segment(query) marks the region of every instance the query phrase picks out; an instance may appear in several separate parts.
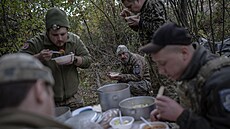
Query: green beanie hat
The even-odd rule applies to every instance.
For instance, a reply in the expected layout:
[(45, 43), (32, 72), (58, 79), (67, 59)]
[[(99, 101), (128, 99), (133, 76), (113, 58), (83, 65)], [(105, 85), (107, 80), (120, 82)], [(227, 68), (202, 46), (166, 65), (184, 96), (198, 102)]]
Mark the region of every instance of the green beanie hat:
[(54, 28), (59, 26), (61, 27), (65, 27), (70, 28), (69, 23), (68, 17), (67, 17), (66, 13), (62, 10), (58, 8), (54, 7), (50, 9), (47, 12), (47, 13), (45, 17), (46, 25), (46, 29), (48, 29), (52, 27), (54, 27)]

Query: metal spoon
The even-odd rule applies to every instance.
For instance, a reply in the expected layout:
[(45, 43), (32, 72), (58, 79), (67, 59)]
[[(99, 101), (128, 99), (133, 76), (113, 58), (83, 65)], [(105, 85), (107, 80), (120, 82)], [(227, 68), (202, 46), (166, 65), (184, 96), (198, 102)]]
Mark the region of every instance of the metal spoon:
[(123, 122), (121, 114), (121, 111), (119, 111), (119, 117), (120, 123), (122, 126)]
[(152, 127), (152, 125), (146, 120), (142, 117), (139, 118), (150, 127)]
[(61, 54), (61, 52), (57, 51), (51, 51), (52, 53)]

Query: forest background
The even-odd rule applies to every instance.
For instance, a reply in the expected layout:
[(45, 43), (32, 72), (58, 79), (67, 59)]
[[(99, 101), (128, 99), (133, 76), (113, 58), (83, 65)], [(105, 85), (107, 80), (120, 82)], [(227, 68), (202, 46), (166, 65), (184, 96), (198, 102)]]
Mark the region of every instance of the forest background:
[[(21, 48), (24, 42), (39, 33), (43, 32), (45, 29), (44, 17), (47, 10), (51, 7), (59, 7), (66, 11), (69, 16), (70, 24), (70, 31), (79, 35), (89, 50), (92, 56), (94, 61), (90, 69), (82, 70), (80, 68), (81, 82), (81, 92), (86, 101), (85, 105), (97, 104), (98, 100), (97, 93), (94, 91), (99, 87), (113, 82), (106, 77), (106, 73), (112, 70), (116, 71), (116, 65), (117, 59), (115, 55), (116, 47), (121, 44), (125, 45), (133, 52), (138, 53), (138, 49), (140, 46), (137, 33), (131, 30), (125, 22), (119, 15), (122, 9), (124, 8), (120, 2), (115, 0), (0, 0), (0, 56), (9, 53), (15, 53)], [(215, 42), (222, 42), (223, 44), (224, 39), (230, 38), (230, 0), (164, 0), (165, 8), (167, 15), (167, 20), (175, 22), (187, 28), (193, 35), (193, 41), (199, 41), (201, 37), (207, 39), (211, 50), (214, 54), (216, 51)]]

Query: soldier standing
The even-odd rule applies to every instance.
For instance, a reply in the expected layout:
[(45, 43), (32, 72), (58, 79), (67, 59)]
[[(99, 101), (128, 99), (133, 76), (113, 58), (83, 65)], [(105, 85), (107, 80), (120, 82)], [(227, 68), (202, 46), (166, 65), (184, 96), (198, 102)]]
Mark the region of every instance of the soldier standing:
[[(29, 40), (25, 43), (21, 51), (22, 52), (28, 53), (32, 55), (38, 59), (45, 65), (49, 67), (52, 71), (55, 80), (54, 93), (54, 97), (56, 106), (69, 106), (73, 110), (82, 106), (83, 106), (83, 99), (79, 91), (79, 84), (80, 82), (79, 77), (78, 68), (89, 68), (92, 61), (91, 55), (84, 44), (77, 35), (70, 32), (68, 32), (69, 27), (69, 21), (67, 16), (65, 12), (58, 8), (55, 7), (48, 10), (46, 16), (45, 15), (46, 30), (44, 33), (40, 34)], [(59, 64), (50, 58), (58, 57), (62, 55), (66, 55), (71, 53), (74, 53), (74, 58), (69, 62), (64, 63), (66, 64)], [(62, 53), (57, 53), (57, 52), (65, 51)]]

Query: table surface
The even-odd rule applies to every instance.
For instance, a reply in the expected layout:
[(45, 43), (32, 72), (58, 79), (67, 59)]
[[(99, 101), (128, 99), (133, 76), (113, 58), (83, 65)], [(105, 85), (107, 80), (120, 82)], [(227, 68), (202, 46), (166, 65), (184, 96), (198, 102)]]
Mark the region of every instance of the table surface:
[[(141, 124), (144, 123), (143, 121), (139, 120), (138, 121), (134, 121), (134, 122), (131, 129), (139, 129)], [(100, 104), (98, 105), (93, 105), (92, 108), (93, 110), (98, 112), (102, 112)], [(170, 129), (179, 129), (179, 126), (177, 124), (173, 123), (166, 123), (169, 125)], [(107, 129), (114, 129), (111, 127), (109, 128)], [(151, 121), (149, 119), (146, 121)]]

